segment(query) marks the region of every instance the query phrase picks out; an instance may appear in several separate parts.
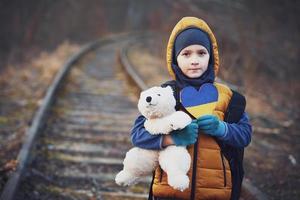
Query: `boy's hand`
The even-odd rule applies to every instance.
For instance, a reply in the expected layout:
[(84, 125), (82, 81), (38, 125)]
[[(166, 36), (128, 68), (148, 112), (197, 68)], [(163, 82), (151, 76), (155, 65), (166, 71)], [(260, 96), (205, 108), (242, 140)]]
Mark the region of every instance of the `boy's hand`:
[(192, 144), (193, 144), (196, 142), (198, 135), (198, 125), (196, 120), (193, 120), (191, 123), (184, 128), (180, 130), (176, 130), (172, 131), (170, 135), (173, 141), (176, 146), (186, 146)]
[(199, 130), (202, 131), (207, 134), (218, 137), (221, 137), (225, 135), (226, 127), (226, 126), (225, 122), (219, 120), (216, 116), (210, 115), (205, 115), (197, 119), (197, 123), (199, 127)]

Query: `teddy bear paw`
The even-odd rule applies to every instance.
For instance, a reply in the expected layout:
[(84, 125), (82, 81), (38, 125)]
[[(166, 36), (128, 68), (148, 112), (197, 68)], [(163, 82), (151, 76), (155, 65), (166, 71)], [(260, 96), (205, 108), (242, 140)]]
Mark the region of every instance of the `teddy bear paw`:
[(176, 175), (168, 176), (168, 184), (174, 188), (175, 189), (182, 191), (188, 188), (189, 186), (189, 179), (187, 175), (183, 174), (181, 175)]
[(135, 176), (130, 173), (127, 172), (123, 170), (117, 174), (115, 180), (115, 182), (119, 185), (125, 186), (129, 186), (134, 184), (138, 182), (138, 177)]

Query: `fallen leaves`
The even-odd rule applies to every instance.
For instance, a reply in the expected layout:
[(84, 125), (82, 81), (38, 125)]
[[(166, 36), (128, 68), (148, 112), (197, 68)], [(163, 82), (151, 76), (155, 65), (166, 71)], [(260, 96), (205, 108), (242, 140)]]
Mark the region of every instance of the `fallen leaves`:
[(11, 160), (10, 159), (7, 163), (6, 162), (4, 166), (0, 167), (0, 174), (4, 172), (13, 171), (15, 171), (17, 167), (18, 163), (18, 161), (14, 159)]

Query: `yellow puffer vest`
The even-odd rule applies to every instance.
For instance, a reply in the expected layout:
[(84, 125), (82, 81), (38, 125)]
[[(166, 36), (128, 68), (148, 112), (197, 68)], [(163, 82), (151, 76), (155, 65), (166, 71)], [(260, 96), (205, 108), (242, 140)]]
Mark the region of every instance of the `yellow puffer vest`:
[[(200, 133), (199, 132), (198, 144), (188, 146), (188, 150), (192, 160), (191, 168), (188, 173), (190, 184), (189, 188), (182, 192), (174, 189), (167, 184), (167, 175), (159, 166), (156, 170), (152, 188), (154, 197), (177, 198), (187, 200), (191, 200), (191, 190), (193, 169), (194, 151), (195, 145), (197, 145), (197, 158), (196, 169), (194, 173), (196, 173), (195, 182), (195, 188), (194, 199), (199, 200), (218, 199), (223, 200), (230, 199), (231, 193), (231, 174), (229, 164), (226, 158), (221, 153), (219, 146), (213, 137)], [(223, 120), (228, 105), (232, 95), (232, 91), (227, 86), (217, 83), (215, 83), (219, 96), (217, 104), (213, 114), (217, 116), (221, 120)]]

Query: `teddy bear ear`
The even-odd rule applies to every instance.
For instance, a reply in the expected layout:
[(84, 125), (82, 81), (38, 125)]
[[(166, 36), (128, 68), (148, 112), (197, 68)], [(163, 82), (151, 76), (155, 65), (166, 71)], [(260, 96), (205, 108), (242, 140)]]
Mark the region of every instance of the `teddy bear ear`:
[(167, 86), (166, 89), (167, 89), (173, 93), (174, 92), (171, 86)]
[(144, 91), (143, 91), (141, 92), (140, 93), (140, 99), (143, 95)]

